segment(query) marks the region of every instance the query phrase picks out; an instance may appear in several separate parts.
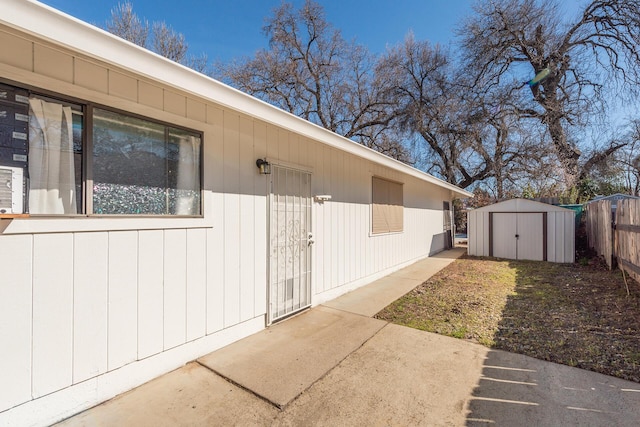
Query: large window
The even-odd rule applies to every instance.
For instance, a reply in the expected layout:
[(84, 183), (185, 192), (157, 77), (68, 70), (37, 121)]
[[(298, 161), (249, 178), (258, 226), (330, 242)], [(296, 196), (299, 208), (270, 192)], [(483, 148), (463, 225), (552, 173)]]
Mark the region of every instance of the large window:
[(403, 231), (403, 185), (399, 183), (376, 177), (372, 177), (372, 233), (377, 234)]
[[(86, 104), (65, 102), (58, 99), (20, 92), (15, 98), (2, 99), (0, 90), (0, 118), (4, 110), (11, 112), (14, 104), (25, 110), (15, 116), (16, 120), (28, 121), (28, 132), (0, 132), (0, 147), (13, 152), (0, 157), (0, 168), (17, 167), (24, 169), (23, 210), (31, 214), (148, 215), (168, 215), (199, 216), (201, 212), (201, 134), (162, 123)], [(11, 135), (25, 135), (25, 147), (8, 148), (16, 145)], [(13, 126), (8, 118), (4, 124)]]
[(95, 109), (93, 115), (93, 211), (97, 214), (191, 215), (198, 215), (200, 211), (200, 137), (194, 133), (172, 128), (153, 122), (101, 109)]

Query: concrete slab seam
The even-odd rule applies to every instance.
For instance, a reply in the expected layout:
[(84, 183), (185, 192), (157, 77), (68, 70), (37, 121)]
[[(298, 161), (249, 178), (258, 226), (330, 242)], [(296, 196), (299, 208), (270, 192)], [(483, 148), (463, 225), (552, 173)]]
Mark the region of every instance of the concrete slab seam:
[[(341, 312), (366, 318), (367, 319), (373, 319), (376, 317), (372, 316), (369, 316), (365, 314), (358, 313), (351, 311), (348, 310), (344, 308), (335, 307), (323, 304), (322, 304), (318, 307), (323, 307), (332, 310), (340, 311)], [(382, 319), (375, 319), (385, 322), (385, 325), (382, 327), (386, 326), (389, 322), (381, 320)], [(383, 329), (382, 328), (375, 333), (377, 334), (381, 329)]]
[[(380, 329), (379, 329), (372, 335), (364, 341), (363, 341), (361, 345), (356, 348), (339, 361), (331, 368), (322, 375), (303, 390), (295, 397), (283, 405), (280, 409), (283, 411), (292, 403), (296, 401), (299, 397), (308, 391), (314, 385), (319, 382), (339, 366), (348, 358), (354, 353), (361, 349), (365, 345), (374, 337), (377, 335), (385, 328), (389, 325), (389, 322), (384, 321), (384, 323)], [(370, 318), (366, 316), (362, 317)]]
[(258, 398), (277, 408), (281, 410), (283, 409), (277, 404), (271, 401), (267, 398), (235, 381), (218, 371), (202, 363), (197, 359), (193, 361), (203, 367), (217, 376), (221, 378), (230, 384), (253, 395)]
[[(196, 360), (197, 363), (234, 386), (246, 391), (275, 407), (281, 411), (283, 411), (293, 402), (317, 383), (326, 377), (331, 372), (350, 356), (361, 348), (390, 324), (384, 320), (384, 325), (368, 338), (358, 347), (346, 355), (343, 359), (339, 360), (336, 364), (308, 386), (292, 399), (282, 405), (276, 403), (254, 391), (240, 384), (218, 371), (210, 367), (203, 364)], [(370, 317), (357, 314), (360, 316), (370, 318)]]

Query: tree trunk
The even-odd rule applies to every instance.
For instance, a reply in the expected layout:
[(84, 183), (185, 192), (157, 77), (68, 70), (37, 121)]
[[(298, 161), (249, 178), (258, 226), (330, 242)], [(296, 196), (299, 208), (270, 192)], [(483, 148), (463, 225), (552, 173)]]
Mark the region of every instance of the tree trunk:
[(572, 188), (577, 182), (579, 174), (579, 166), (578, 161), (581, 154), (581, 151), (568, 142), (566, 132), (559, 116), (551, 115), (547, 115), (548, 129), (552, 140), (556, 149), (558, 157), (564, 170), (566, 188)]

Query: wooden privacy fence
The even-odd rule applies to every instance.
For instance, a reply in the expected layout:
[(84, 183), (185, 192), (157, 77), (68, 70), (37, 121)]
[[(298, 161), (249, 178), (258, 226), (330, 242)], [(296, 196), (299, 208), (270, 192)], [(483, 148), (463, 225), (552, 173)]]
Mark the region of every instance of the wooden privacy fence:
[(611, 201), (605, 200), (589, 203), (586, 207), (586, 228), (589, 247), (594, 249), (598, 255), (603, 256), (610, 269), (617, 265), (640, 283), (640, 200), (625, 199), (617, 201), (617, 207), (616, 212), (612, 214)]

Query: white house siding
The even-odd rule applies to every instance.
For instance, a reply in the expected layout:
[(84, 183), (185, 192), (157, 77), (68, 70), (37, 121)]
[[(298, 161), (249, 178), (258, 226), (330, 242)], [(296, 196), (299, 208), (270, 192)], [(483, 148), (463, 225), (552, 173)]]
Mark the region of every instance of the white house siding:
[[(394, 269), (403, 264), (442, 250), (444, 245), (440, 241), (432, 248), (432, 236), (443, 233), (443, 219), (442, 202), (450, 199), (449, 191), (432, 186), (426, 186), (418, 180), (387, 169), (327, 147), (317, 147), (318, 151), (311, 163), (314, 194), (327, 194), (332, 196), (331, 202), (315, 203), (313, 212), (314, 234), (318, 237), (313, 248), (313, 289), (316, 296), (314, 304), (336, 296), (334, 289), (339, 289), (342, 294), (346, 288), (358, 287), (364, 280), (372, 280), (371, 276)], [(403, 183), (404, 215), (404, 232), (375, 235), (371, 235), (371, 176), (379, 176)]]
[[(266, 157), (270, 162), (312, 172), (312, 193), (332, 195), (331, 201), (313, 204), (312, 221), (316, 244), (312, 248), (312, 304), (318, 304), (440, 249), (432, 239), (443, 230), (442, 202), (452, 200), (453, 190), (355, 155), (204, 98), (1, 24), (0, 20), (0, 79), (103, 105), (203, 132), (203, 218), (37, 218), (0, 220), (0, 349), (0, 425), (48, 424), (89, 407), (218, 348), (264, 328), (267, 305), (267, 254), (268, 176), (258, 175), (254, 160)], [(378, 176), (403, 183), (404, 205), (404, 233), (370, 235), (371, 177)], [(27, 9), (31, 17), (45, 12), (22, 0), (14, 3), (9, 10)], [(60, 28), (75, 24), (56, 15)]]

